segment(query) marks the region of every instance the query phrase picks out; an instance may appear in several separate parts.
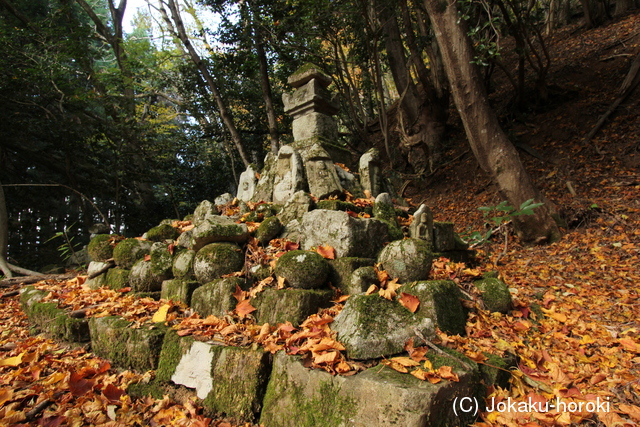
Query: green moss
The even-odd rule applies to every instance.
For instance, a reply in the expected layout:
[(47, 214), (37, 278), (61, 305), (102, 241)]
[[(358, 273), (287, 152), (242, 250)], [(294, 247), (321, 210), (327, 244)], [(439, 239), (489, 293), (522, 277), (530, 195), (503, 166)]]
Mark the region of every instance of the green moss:
[(509, 380), (511, 376), (509, 369), (510, 368), (515, 365), (515, 358), (504, 358), (494, 354), (484, 352), (482, 353), (488, 358), (483, 362), (479, 364), (480, 373), (481, 373), (483, 381), (486, 386), (499, 386), (506, 389), (509, 385)]
[(99, 234), (92, 239), (89, 243), (87, 247), (87, 251), (92, 261), (102, 262), (113, 257), (113, 251), (114, 249), (110, 241), (113, 235), (105, 234)]
[(371, 295), (359, 295), (357, 299), (352, 297), (352, 300), (355, 304), (355, 311), (360, 313), (359, 322), (360, 329), (365, 337), (374, 334), (380, 334), (379, 328), (381, 324), (386, 325), (387, 321), (386, 318), (393, 313), (394, 317), (398, 318), (398, 323), (410, 323), (415, 315), (402, 307), (394, 301), (389, 301), (376, 293)]
[(128, 282), (130, 271), (122, 268), (115, 267), (108, 270), (105, 277), (104, 284), (110, 288), (114, 290), (118, 290), (128, 286)]
[(316, 71), (320, 74), (326, 75), (322, 70), (322, 69), (315, 64), (310, 62), (307, 62), (297, 69), (291, 76), (296, 76), (307, 72), (308, 71), (312, 70)]
[(163, 324), (145, 324), (136, 329), (131, 328), (129, 322), (121, 318), (115, 317), (106, 317), (104, 318), (91, 318), (89, 324), (91, 333), (92, 351), (99, 356), (110, 360), (114, 366), (126, 369), (134, 369), (140, 371), (152, 370), (157, 368), (160, 352), (167, 329)]
[(143, 383), (135, 383), (128, 386), (126, 390), (127, 394), (133, 398), (141, 398), (149, 396), (155, 399), (162, 399), (165, 394), (167, 394), (167, 390), (166, 390), (161, 383), (155, 382)]
[(461, 362), (462, 361), (472, 368), (473, 371), (478, 372), (478, 365), (463, 354), (449, 348), (444, 347), (440, 347), (441, 349), (446, 355), (439, 352), (432, 351), (428, 351), (426, 355), (427, 359), (431, 362), (433, 369), (436, 370), (443, 366), (448, 366), (452, 367), (454, 371), (463, 371), (468, 372), (469, 368), (465, 367)]
[(154, 227), (147, 232), (147, 239), (153, 242), (161, 242), (167, 240), (175, 240), (181, 233), (175, 228), (168, 224), (161, 224), (161, 225)]
[(487, 278), (474, 282), (475, 286), (482, 292), (482, 299), (485, 306), (489, 311), (496, 312), (506, 313), (511, 309), (513, 304), (511, 295), (507, 286), (505, 283), (498, 279), (492, 278)]
[[(58, 308), (56, 303), (51, 303), (33, 302), (25, 311), (28, 317), (30, 323), (35, 331), (44, 333), (53, 339), (71, 342), (80, 343), (90, 341), (88, 323), (86, 319), (78, 319), (69, 317), (67, 313), (63, 310)], [(33, 293), (32, 298), (39, 294)]]
[(397, 226), (397, 222), (395, 209), (392, 205), (385, 203), (375, 203), (373, 207), (373, 214), (375, 218), (387, 221), (393, 223)]
[(150, 254), (151, 262), (151, 270), (154, 275), (166, 278), (170, 277), (172, 274), (173, 256), (167, 244), (159, 243), (153, 243)]
[(421, 302), (420, 306), (417, 313), (427, 317), (433, 318), (434, 314), (438, 327), (443, 331), (452, 334), (465, 334), (466, 317), (461, 302), (462, 294), (457, 286), (455, 282), (446, 280), (431, 280), (429, 281), (422, 281), (408, 284), (399, 289), (397, 293), (404, 292), (416, 295)]
[(270, 216), (263, 221), (257, 229), (255, 237), (260, 243), (264, 245), (268, 244), (271, 240), (277, 237), (281, 232), (283, 228), (282, 224), (279, 219), (275, 216)]
[(279, 258), (275, 268), (276, 275), (285, 278), (291, 287), (304, 289), (319, 288), (324, 285), (329, 273), (329, 267), (328, 263), (322, 256), (315, 252), (300, 250), (294, 250), (286, 253)]
[(359, 268), (364, 267), (373, 266), (375, 262), (375, 259), (354, 257), (343, 257), (328, 261), (330, 266), (329, 275), (328, 279), (334, 287), (340, 288), (343, 293), (349, 293), (351, 282), (353, 272)]
[(131, 269), (135, 263), (137, 261), (150, 253), (151, 243), (132, 238), (124, 240), (117, 244), (113, 251), (113, 257), (117, 266), (127, 269)]
[(318, 312), (320, 308), (325, 308), (331, 306), (331, 300), (334, 296), (334, 292), (330, 290), (300, 289), (284, 289), (280, 290), (272, 289), (267, 289), (262, 292), (258, 293), (251, 303), (257, 310), (253, 313), (260, 323), (268, 323), (273, 324), (284, 323), (289, 321), (296, 327), (310, 315)]
[(260, 350), (236, 347), (215, 347), (211, 350), (214, 354), (211, 373), (213, 380), (213, 388), (203, 402), (203, 406), (213, 412), (223, 413), (227, 415), (247, 421), (255, 421), (262, 408), (262, 403), (271, 371), (271, 357), (270, 353)]
[(166, 334), (163, 342), (156, 373), (156, 381), (165, 382), (169, 382), (177, 367), (183, 355), (187, 353), (195, 340), (190, 336), (180, 337), (175, 330), (169, 329)]
[(244, 254), (237, 244), (230, 243), (212, 243), (205, 246), (198, 251), (194, 259), (194, 269), (197, 280), (201, 283), (207, 283), (220, 277), (226, 274), (241, 270), (244, 264)]
[(401, 228), (397, 225), (397, 222), (388, 221), (380, 218), (377, 218), (381, 221), (387, 225), (389, 240), (390, 241), (401, 240), (405, 238), (404, 233), (403, 233)]
[[(295, 424), (300, 427), (334, 426), (347, 425), (352, 414), (357, 412), (357, 399), (347, 396), (341, 395), (339, 386), (335, 384), (330, 380), (320, 382), (316, 392), (310, 397), (306, 396), (302, 387), (287, 380), (286, 372), (277, 373), (273, 372), (264, 399), (264, 407), (274, 408), (267, 413), (263, 413), (259, 423), (269, 426), (275, 426), (281, 424), (284, 417), (295, 417)], [(279, 401), (281, 396), (286, 393), (291, 399), (291, 407), (283, 408), (275, 408), (275, 403)]]
[(182, 302), (190, 306), (193, 293), (200, 285), (199, 282), (180, 279), (165, 280), (162, 284), (161, 298), (164, 299)]

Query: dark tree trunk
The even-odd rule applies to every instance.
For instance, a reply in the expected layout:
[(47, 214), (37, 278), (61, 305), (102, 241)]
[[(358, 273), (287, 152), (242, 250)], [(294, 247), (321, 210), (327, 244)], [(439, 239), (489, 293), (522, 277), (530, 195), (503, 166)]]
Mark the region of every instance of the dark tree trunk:
[(254, 1), (250, 1), (249, 4), (251, 11), (255, 45), (260, 71), (260, 77), (261, 87), (265, 104), (269, 130), (271, 150), (273, 154), (277, 154), (279, 149), (279, 138), (275, 110), (273, 104), (273, 99), (268, 72), (268, 66), (267, 59), (264, 48), (264, 35), (258, 20), (259, 16)]
[[(517, 152), (499, 125), (497, 116), (488, 103), (488, 99), (478, 68), (472, 63), (474, 56), (474, 50), (468, 35), (465, 21), (460, 19), (455, 2), (448, 0), (424, 0), (442, 55), (446, 72), (448, 76), (453, 97), (463, 122), (470, 145), (480, 165), (494, 180), (501, 192), (511, 205), (517, 208), (527, 200), (546, 201), (533, 184), (522, 164)], [(548, 202), (529, 216), (523, 215), (512, 218), (519, 238), (526, 242), (541, 242), (558, 240), (560, 232), (552, 216), (552, 207)]]
[(598, 26), (602, 24), (608, 17), (608, 5), (605, 0), (581, 0), (582, 7), (584, 12), (585, 22), (588, 28), (593, 28)]
[[(424, 96), (420, 94), (417, 86), (413, 80), (405, 53), (396, 16), (387, 11), (381, 20), (385, 19), (384, 29), (387, 36), (385, 42), (390, 67), (395, 84), (400, 96), (402, 109), (404, 116), (402, 130), (405, 148), (409, 149), (409, 161), (416, 170), (424, 169), (424, 165), (420, 164), (419, 159), (413, 161), (411, 153), (420, 150), (421, 146), (427, 145), (429, 155), (429, 169), (433, 170), (441, 158), (442, 144), (446, 128), (447, 110), (448, 105), (443, 106), (442, 100), (438, 98), (436, 89), (428, 76), (428, 72), (418, 51), (409, 22), (405, 22), (405, 26), (408, 44), (412, 50), (412, 57), (423, 88)], [(404, 18), (408, 19), (407, 13)]]

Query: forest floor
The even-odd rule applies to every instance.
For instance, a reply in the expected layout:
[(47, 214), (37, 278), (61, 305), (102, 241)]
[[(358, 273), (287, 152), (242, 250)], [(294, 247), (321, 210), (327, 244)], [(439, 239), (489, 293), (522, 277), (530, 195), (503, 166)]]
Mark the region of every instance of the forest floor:
[[(582, 144), (584, 137), (613, 101), (633, 59), (640, 51), (640, 13), (636, 13), (591, 30), (568, 27), (558, 31), (548, 43), (552, 62), (548, 79), (551, 89), (550, 102), (536, 110), (511, 116), (504, 126), (513, 140), (534, 149), (538, 158), (521, 151), (520, 155), (535, 182), (554, 204), (567, 224), (561, 241), (543, 246), (522, 246), (510, 236), (506, 249), (504, 235), (497, 235), (479, 248), (479, 271), (497, 270), (514, 295), (516, 309), (507, 315), (493, 315), (477, 309), (470, 316), (465, 337), (440, 335), (441, 342), (477, 359), (482, 351), (516, 354), (517, 362), (509, 389), (490, 390), (492, 398), (541, 401), (558, 397), (570, 402), (610, 401), (610, 411), (550, 413), (522, 412), (482, 414), (477, 426), (620, 426), (640, 424), (640, 169), (640, 88), (619, 107), (588, 146)], [(180, 403), (170, 400), (134, 399), (122, 394), (128, 383), (145, 379), (144, 375), (115, 371), (104, 361), (83, 350), (66, 348), (39, 336), (29, 336), (29, 326), (15, 296), (0, 298), (0, 425), (96, 425), (109, 426), (136, 425), (233, 426), (230, 420), (206, 418), (199, 407), (187, 400)], [(453, 221), (459, 233), (488, 230), (480, 207), (497, 205), (502, 200), (471, 154), (460, 156), (466, 149), (464, 144), (453, 144), (448, 156), (459, 159), (437, 170), (419, 190), (410, 186), (406, 194), (415, 205), (424, 200), (432, 209), (437, 220)], [(444, 273), (465, 283), (459, 267), (440, 263), (438, 275)], [(506, 84), (491, 94), (499, 111), (510, 111), (496, 100), (506, 99)], [(462, 127), (454, 123), (452, 141), (464, 141)], [(49, 408), (37, 407), (48, 400)], [(30, 410), (35, 416), (25, 422)]]

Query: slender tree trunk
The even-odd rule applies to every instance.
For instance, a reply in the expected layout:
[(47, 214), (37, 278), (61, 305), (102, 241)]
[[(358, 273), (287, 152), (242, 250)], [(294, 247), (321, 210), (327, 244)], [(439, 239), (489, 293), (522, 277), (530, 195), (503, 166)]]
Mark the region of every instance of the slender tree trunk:
[(4, 191), (0, 182), (0, 269), (5, 276), (9, 278), (12, 278), (12, 273), (7, 263), (8, 233), (8, 217), (5, 200)]
[[(480, 165), (492, 178), (497, 184), (501, 192), (511, 205), (517, 208), (527, 200), (546, 201), (535, 187), (521, 162), (517, 152), (499, 125), (497, 117), (488, 102), (488, 98), (477, 66), (473, 64), (474, 50), (468, 35), (465, 21), (460, 19), (456, 6), (456, 2), (452, 0), (424, 0), (443, 57), (445, 69), (449, 79), (454, 100), (462, 119), (470, 145)], [(513, 217), (516, 233), (524, 242), (536, 242), (553, 241), (559, 238), (559, 230), (552, 216), (552, 207), (548, 202), (529, 216), (524, 215)]]
[(176, 36), (180, 39), (190, 56), (192, 60), (202, 75), (207, 84), (216, 103), (221, 118), (225, 126), (231, 135), (231, 138), (235, 145), (245, 166), (248, 167), (251, 163), (244, 147), (240, 134), (235, 126), (231, 113), (225, 103), (214, 79), (207, 67), (193, 46), (188, 36), (182, 19), (175, 0), (168, 0), (167, 4), (177, 32)]
[(607, 9), (607, 5), (604, 0), (581, 0), (582, 5), (586, 24), (588, 28), (592, 28), (596, 27), (600, 25), (606, 20), (608, 13)]
[(269, 130), (271, 150), (273, 154), (277, 154), (279, 149), (279, 138), (271, 88), (268, 71), (268, 66), (267, 59), (264, 48), (264, 36), (259, 21), (259, 13), (254, 1), (248, 1), (251, 10), (253, 31), (257, 57), (259, 63), (261, 87), (265, 104)]

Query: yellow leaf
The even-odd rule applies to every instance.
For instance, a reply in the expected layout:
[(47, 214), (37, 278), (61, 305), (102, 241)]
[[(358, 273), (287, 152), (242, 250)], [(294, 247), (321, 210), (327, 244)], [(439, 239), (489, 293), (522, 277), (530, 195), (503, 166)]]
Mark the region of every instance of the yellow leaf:
[(419, 363), (415, 361), (409, 357), (395, 357), (391, 359), (391, 360), (398, 363), (406, 367), (419, 366)]
[(152, 318), (152, 322), (157, 323), (165, 322), (168, 312), (172, 305), (170, 304), (164, 304), (159, 308), (153, 316)]
[(372, 284), (370, 286), (366, 292), (366, 295), (370, 295), (378, 291), (378, 286)]
[(0, 360), (0, 366), (11, 366), (13, 367), (18, 366), (22, 363), (22, 359), (26, 352), (24, 352), (19, 355), (14, 357), (7, 358), (7, 359)]

